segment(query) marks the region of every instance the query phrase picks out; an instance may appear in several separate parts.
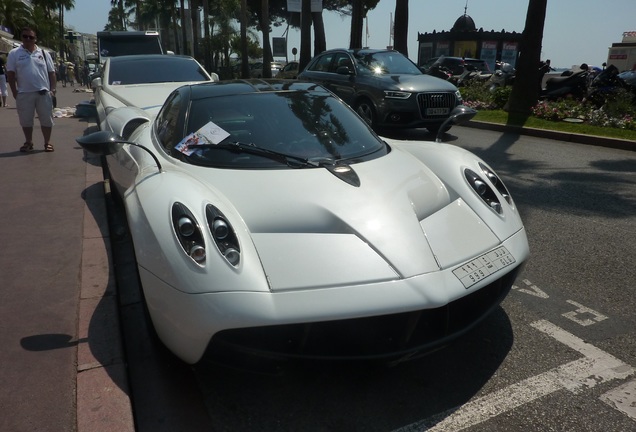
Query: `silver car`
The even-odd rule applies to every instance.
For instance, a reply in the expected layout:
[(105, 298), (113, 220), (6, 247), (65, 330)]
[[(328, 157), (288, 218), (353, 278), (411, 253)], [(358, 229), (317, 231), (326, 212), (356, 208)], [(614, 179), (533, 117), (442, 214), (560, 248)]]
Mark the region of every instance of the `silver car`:
[(315, 82), (325, 86), (353, 108), (371, 127), (394, 127), (407, 128), (426, 127), (430, 132), (437, 133), (442, 124), (449, 116), (452, 109), (462, 103), (460, 92), (453, 84), (423, 73), (415, 64), (402, 54), (393, 50), (361, 49), (334, 49), (322, 53), (314, 58), (298, 76), (299, 79)]

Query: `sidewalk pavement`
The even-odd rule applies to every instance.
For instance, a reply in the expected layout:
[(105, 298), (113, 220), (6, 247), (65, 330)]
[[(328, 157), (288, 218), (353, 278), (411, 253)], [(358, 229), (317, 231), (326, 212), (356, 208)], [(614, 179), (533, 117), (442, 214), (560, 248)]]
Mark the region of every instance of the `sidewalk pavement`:
[[(78, 118), (56, 118), (51, 142), (56, 146), (53, 153), (44, 153), (42, 136), (36, 119), (34, 130), (35, 152), (21, 154), (18, 150), (24, 140), (14, 107), (16, 102), (9, 96), (9, 108), (0, 108), (0, 195), (2, 199), (0, 233), (0, 347), (0, 431), (30, 431), (126, 432), (135, 430), (123, 346), (120, 336), (116, 285), (114, 279), (104, 195), (104, 180), (100, 159), (86, 154), (73, 139), (97, 128), (94, 124)], [(92, 97), (91, 93), (73, 92), (81, 87), (58, 86), (58, 107), (71, 107)]]
[[(0, 431), (23, 432), (29, 431), (130, 432), (135, 430), (127, 364), (120, 321), (122, 306), (118, 297), (107, 217), (104, 178), (100, 159), (85, 153), (75, 142), (74, 138), (97, 129), (94, 123), (73, 117), (56, 119), (52, 140), (56, 152), (45, 154), (37, 120), (34, 132), (35, 151), (27, 154), (17, 151), (24, 141), (14, 108), (0, 108), (0, 195), (2, 199), (0, 233), (0, 347)], [(468, 126), (520, 133), (567, 141), (635, 150), (636, 142), (555, 133), (548, 131), (511, 129), (498, 125), (470, 122)], [(91, 93), (75, 93), (71, 87), (58, 87), (58, 106), (73, 106), (92, 97)], [(150, 390), (163, 385), (141, 376)], [(183, 425), (188, 419), (173, 417), (174, 423)], [(176, 405), (173, 398), (163, 406)]]

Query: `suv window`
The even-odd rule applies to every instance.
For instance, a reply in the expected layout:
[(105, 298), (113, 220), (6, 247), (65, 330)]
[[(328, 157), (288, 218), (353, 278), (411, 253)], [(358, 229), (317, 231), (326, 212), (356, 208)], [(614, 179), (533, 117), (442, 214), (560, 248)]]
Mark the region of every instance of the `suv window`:
[(330, 65), (333, 59), (334, 53), (331, 53), (318, 57), (314, 63), (309, 66), (308, 70), (320, 72), (329, 72)]

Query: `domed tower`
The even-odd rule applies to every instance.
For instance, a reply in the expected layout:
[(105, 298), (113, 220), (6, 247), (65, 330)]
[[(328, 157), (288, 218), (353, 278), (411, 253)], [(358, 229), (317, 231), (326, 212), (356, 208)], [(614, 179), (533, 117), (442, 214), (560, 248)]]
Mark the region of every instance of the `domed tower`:
[(465, 12), (464, 15), (460, 16), (455, 22), (451, 30), (453, 32), (476, 32), (477, 30), (474, 20), (468, 15)]

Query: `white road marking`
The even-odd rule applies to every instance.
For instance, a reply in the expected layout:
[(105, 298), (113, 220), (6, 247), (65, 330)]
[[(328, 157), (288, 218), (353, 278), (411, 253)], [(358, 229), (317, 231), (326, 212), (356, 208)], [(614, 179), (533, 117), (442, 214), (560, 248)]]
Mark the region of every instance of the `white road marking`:
[(532, 326), (583, 355), (584, 357), (557, 367), (550, 370), (474, 400), (454, 409), (449, 410), (426, 419), (398, 429), (393, 432), (459, 431), (476, 425), (535, 400), (560, 390), (564, 389), (576, 394), (602, 383), (617, 379), (625, 379), (636, 371), (629, 365), (545, 320), (541, 320), (530, 324)]
[(512, 287), (513, 290), (517, 290), (524, 293), (540, 298), (545, 299), (549, 298), (549, 295), (536, 286), (532, 284), (529, 280), (523, 278), (522, 282), (529, 288), (520, 288), (514, 284)]
[[(566, 302), (571, 304), (579, 308), (574, 311), (568, 312), (561, 315), (583, 326), (588, 326), (604, 320), (609, 318), (608, 317), (597, 312), (572, 300), (566, 300)], [(592, 319), (587, 318), (583, 319), (577, 318), (577, 316), (582, 314), (593, 315)]]
[(636, 380), (632, 380), (604, 394), (600, 398), (601, 400), (617, 410), (622, 412), (632, 419), (636, 421)]

